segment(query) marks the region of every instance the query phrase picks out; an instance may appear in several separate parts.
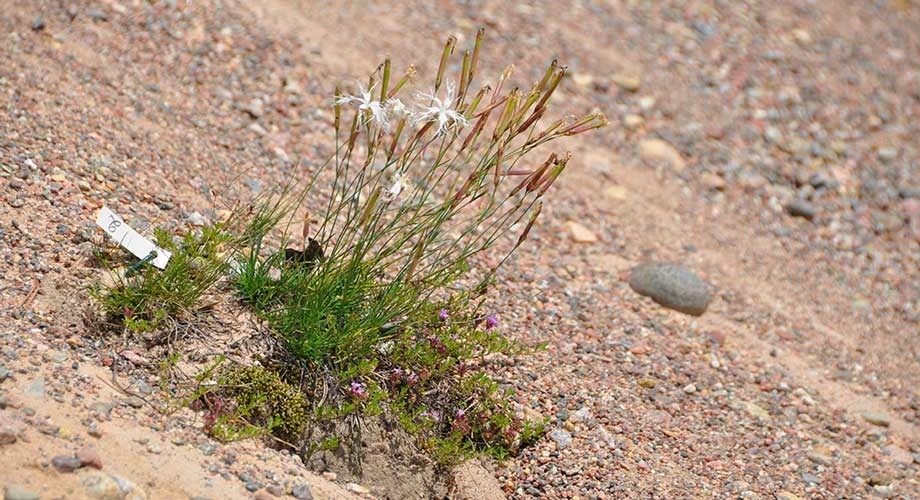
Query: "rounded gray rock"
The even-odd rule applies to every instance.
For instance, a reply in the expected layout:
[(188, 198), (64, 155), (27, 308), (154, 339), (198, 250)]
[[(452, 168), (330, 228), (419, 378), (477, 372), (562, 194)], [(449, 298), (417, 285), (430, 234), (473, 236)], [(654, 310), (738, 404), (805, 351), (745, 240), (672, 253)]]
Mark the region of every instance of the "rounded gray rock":
[(690, 315), (699, 316), (704, 313), (711, 299), (710, 287), (694, 273), (683, 266), (669, 263), (650, 262), (638, 265), (632, 270), (629, 282), (630, 287), (638, 293), (649, 297), (662, 306)]

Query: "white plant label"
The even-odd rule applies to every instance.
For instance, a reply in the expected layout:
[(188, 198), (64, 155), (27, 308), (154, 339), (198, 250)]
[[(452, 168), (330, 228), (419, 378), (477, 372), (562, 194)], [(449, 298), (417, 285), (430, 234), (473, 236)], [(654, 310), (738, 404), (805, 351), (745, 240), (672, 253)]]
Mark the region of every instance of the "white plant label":
[(148, 239), (142, 236), (124, 222), (124, 220), (105, 206), (98, 211), (96, 223), (101, 228), (116, 242), (141, 260), (147, 257), (152, 251), (156, 251), (156, 257), (150, 262), (159, 269), (164, 269), (171, 257), (171, 253), (159, 247)]

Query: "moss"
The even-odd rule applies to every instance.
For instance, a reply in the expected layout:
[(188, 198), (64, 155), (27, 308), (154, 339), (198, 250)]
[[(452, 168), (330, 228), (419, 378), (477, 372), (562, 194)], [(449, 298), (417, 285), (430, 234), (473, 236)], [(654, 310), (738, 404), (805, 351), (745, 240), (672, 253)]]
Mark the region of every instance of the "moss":
[(302, 435), (310, 422), (309, 404), (304, 394), (297, 388), (283, 380), (275, 371), (259, 366), (238, 366), (228, 369), (223, 378), (224, 393), (235, 401), (233, 412), (237, 420), (244, 422), (249, 425), (261, 426), (282, 439), (296, 438)]

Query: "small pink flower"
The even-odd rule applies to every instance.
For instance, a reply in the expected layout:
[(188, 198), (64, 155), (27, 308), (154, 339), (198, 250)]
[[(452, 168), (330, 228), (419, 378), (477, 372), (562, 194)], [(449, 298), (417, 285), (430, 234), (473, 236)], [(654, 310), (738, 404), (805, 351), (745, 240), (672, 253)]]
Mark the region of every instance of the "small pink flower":
[(485, 325), (486, 323), (486, 330), (490, 330), (498, 326), (499, 322), (496, 314), (490, 314), (486, 316)]
[(367, 393), (364, 385), (358, 382), (351, 382), (351, 387), (350, 392), (352, 396), (359, 399), (363, 399), (367, 397)]
[(447, 310), (446, 308), (442, 308), (439, 313), (439, 317), (442, 321), (446, 321), (449, 319), (449, 315)]

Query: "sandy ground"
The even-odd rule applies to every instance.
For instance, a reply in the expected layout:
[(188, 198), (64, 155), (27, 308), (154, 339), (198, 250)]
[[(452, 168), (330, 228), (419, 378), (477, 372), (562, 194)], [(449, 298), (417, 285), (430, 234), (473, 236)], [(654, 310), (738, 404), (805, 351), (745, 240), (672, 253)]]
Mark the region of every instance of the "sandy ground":
[[(488, 28), (482, 75), (497, 75), (504, 64), (515, 63), (517, 84), (528, 86), (554, 57), (570, 66), (556, 105), (559, 114), (599, 109), (612, 119), (608, 130), (567, 142), (576, 157), (529, 242), (502, 275), (504, 285), (492, 302), (505, 330), (528, 343), (547, 342), (547, 352), (494, 367), (496, 377), (517, 387), (521, 406), (550, 418), (552, 434), (519, 456), (495, 467), (497, 483), (509, 497), (588, 498), (920, 498), (920, 352), (920, 6), (915, 1), (645, 2), (421, 2), (396, 5), (288, 0), (160, 2), (0, 0), (0, 431), (11, 444), (0, 444), (0, 484), (22, 486), (47, 498), (88, 496), (94, 473), (123, 478), (117, 496), (239, 498), (289, 493), (304, 482), (318, 498), (365, 494), (388, 497), (385, 484), (353, 485), (306, 470), (295, 457), (247, 443), (219, 447), (200, 434), (192, 412), (163, 417), (111, 387), (111, 366), (129, 363), (94, 337), (82, 320), (88, 286), (100, 273), (90, 265), (94, 210), (107, 204), (144, 233), (152, 224), (180, 230), (285, 177), (301, 158), (310, 165), (328, 153), (329, 98), (335, 85), (363, 76), (386, 55), (430, 77), (446, 34), (456, 33), (465, 47), (478, 26)], [(700, 319), (670, 311), (635, 293), (627, 284), (630, 268), (649, 259), (683, 263), (714, 286), (714, 300)], [(89, 445), (98, 450), (104, 469), (58, 472), (50, 460)], [(795, 199), (807, 201), (812, 218), (792, 217), (786, 207)], [(122, 377), (137, 390), (157, 380), (134, 375)]]

